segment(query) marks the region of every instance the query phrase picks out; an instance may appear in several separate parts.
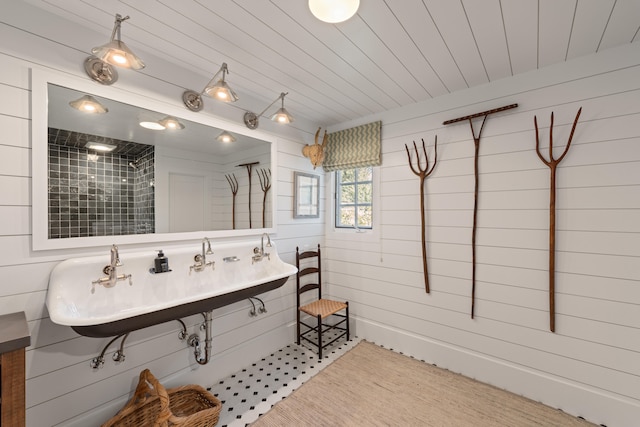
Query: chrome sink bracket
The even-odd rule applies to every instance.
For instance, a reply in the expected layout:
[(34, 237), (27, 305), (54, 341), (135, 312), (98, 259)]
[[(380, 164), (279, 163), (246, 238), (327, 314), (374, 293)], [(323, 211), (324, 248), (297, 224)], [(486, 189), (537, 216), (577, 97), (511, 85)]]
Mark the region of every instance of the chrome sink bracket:
[(126, 333), (123, 337), (121, 341), (119, 349), (112, 355), (112, 360), (115, 362), (124, 362), (125, 358), (124, 349), (124, 344), (129, 334), (130, 333)]
[(93, 369), (97, 369), (103, 366), (104, 364), (104, 357), (105, 353), (110, 346), (114, 342), (121, 337), (125, 335), (126, 334), (120, 334), (109, 341), (109, 342), (103, 349), (99, 356), (92, 359), (90, 363), (90, 365)]
[(248, 298), (252, 306), (252, 307), (249, 312), (249, 316), (251, 317), (255, 317), (258, 315), (256, 309), (255, 305), (252, 299), (253, 298)]
[(257, 297), (252, 297), (254, 298), (260, 302), (261, 306), (258, 310), (258, 312), (262, 314), (267, 313), (266, 307), (265, 304), (262, 299), (261, 299)]
[[(257, 314), (262, 314), (267, 313), (266, 307), (262, 299), (259, 298), (254, 296), (255, 297), (249, 297), (248, 299), (251, 303), (252, 304), (252, 308), (249, 312), (249, 316), (252, 317), (256, 317), (259, 315)], [(256, 310), (256, 305), (253, 300), (255, 299), (260, 303), (260, 307)]]
[(178, 335), (179, 340), (184, 341), (187, 337), (187, 329), (185, 323), (180, 319), (176, 319), (176, 321), (180, 323), (182, 327), (182, 328)]

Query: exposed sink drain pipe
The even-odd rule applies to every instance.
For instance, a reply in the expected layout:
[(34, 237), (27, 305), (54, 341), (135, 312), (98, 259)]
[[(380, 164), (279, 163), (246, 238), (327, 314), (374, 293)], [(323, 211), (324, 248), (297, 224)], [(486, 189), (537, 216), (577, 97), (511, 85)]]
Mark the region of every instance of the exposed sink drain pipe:
[(204, 357), (201, 358), (202, 349), (201, 351), (200, 338), (199, 334), (193, 333), (195, 334), (190, 335), (187, 342), (189, 346), (194, 347), (194, 356), (197, 363), (201, 365), (204, 365), (208, 363), (210, 359), (212, 347), (212, 338), (211, 334), (212, 320), (212, 311), (200, 313), (204, 316), (204, 323), (199, 327), (205, 330), (205, 344)]

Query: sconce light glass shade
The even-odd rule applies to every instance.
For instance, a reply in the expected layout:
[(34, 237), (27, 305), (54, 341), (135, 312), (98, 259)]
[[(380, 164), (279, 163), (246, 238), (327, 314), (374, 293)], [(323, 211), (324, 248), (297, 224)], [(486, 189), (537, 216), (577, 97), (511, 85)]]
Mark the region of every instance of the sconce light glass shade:
[[(223, 63), (220, 68), (201, 92), (199, 93), (192, 90), (188, 90), (183, 93), (182, 99), (186, 107), (192, 111), (201, 111), (204, 105), (202, 98), (202, 94), (205, 93), (209, 96), (223, 102), (234, 102), (239, 99), (237, 95), (229, 85), (225, 81), (226, 74), (229, 73), (227, 64)], [(220, 73), (222, 73), (222, 77), (214, 84), (214, 82)]]
[(116, 14), (116, 18), (110, 41), (103, 45), (93, 48), (91, 52), (96, 57), (102, 61), (112, 65), (138, 70), (145, 67), (144, 62), (131, 51), (125, 43), (121, 41), (121, 25), (123, 21), (129, 19), (129, 15), (123, 18), (120, 14)]
[(115, 40), (103, 45), (92, 49), (91, 53), (99, 59), (112, 65), (138, 70), (144, 68), (145, 66), (141, 59), (136, 56), (128, 47), (125, 43), (119, 40)]
[(171, 130), (180, 130), (185, 128), (185, 126), (174, 117), (170, 116), (168, 116), (163, 119), (157, 122), (165, 128)]
[(318, 19), (324, 22), (331, 23), (337, 23), (345, 21), (352, 17), (358, 11), (360, 0), (309, 0), (308, 5), (313, 15)]
[(282, 92), (278, 98), (277, 98), (262, 111), (261, 113), (257, 114), (247, 111), (244, 116), (244, 122), (247, 127), (251, 129), (256, 129), (259, 124), (259, 117), (263, 115), (273, 104), (279, 100), (282, 102), (281, 106), (271, 118), (271, 120), (279, 123), (286, 124), (290, 123), (294, 121), (294, 119), (288, 112), (284, 107), (284, 98), (288, 93)]
[(292, 117), (284, 107), (283, 107), (279, 109), (278, 109), (276, 113), (271, 117), (271, 120), (279, 123), (288, 124), (294, 121), (293, 117)]
[(236, 138), (230, 133), (226, 131), (222, 131), (216, 138), (217, 141), (225, 143), (231, 143), (236, 141)]
[(226, 63), (223, 63), (222, 68), (223, 75), (221, 79), (213, 85), (207, 85), (203, 91), (209, 96), (224, 102), (236, 102), (239, 98), (230, 86), (226, 83), (225, 79), (225, 75), (228, 70)]
[(102, 114), (108, 112), (108, 108), (104, 106), (98, 101), (93, 97), (89, 95), (85, 95), (80, 98), (76, 100), (69, 102), (70, 106), (80, 111), (92, 114)]

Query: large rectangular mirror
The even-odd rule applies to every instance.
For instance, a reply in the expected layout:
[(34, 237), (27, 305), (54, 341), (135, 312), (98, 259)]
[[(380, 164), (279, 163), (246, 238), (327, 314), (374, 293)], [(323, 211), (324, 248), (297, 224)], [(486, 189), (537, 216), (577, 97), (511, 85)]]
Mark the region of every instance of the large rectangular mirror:
[[(33, 250), (178, 240), (207, 237), (228, 237), (275, 232), (274, 192), (276, 179), (276, 140), (271, 136), (166, 103), (113, 87), (105, 87), (63, 75), (34, 70), (32, 76), (33, 242)], [(76, 108), (69, 103), (87, 100), (87, 95), (106, 109), (105, 113), (87, 113)], [(178, 128), (172, 129), (167, 119), (176, 120)], [(224, 142), (223, 131), (234, 140)]]

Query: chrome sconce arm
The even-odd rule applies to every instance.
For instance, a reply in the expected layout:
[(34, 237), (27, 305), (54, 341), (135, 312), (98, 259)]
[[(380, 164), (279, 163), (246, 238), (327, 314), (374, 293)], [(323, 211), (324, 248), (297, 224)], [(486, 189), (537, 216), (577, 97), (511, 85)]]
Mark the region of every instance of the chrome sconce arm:
[(83, 64), (86, 72), (91, 79), (105, 85), (110, 85), (117, 81), (118, 74), (114, 66), (139, 70), (145, 67), (144, 63), (121, 39), (121, 23), (130, 18), (127, 16), (123, 17), (119, 14), (116, 14), (113, 30), (109, 42), (103, 45), (92, 48), (91, 52), (93, 56), (88, 57)]
[[(188, 109), (195, 112), (202, 111), (204, 104), (202, 95), (206, 93), (207, 95), (224, 102), (236, 102), (239, 98), (230, 86), (226, 83), (225, 78), (229, 72), (227, 64), (223, 63), (218, 71), (214, 75), (206, 86), (199, 93), (192, 90), (187, 90), (183, 93), (182, 98), (183, 102)], [(219, 74), (222, 73), (221, 79), (214, 83)]]
[(292, 117), (284, 107), (284, 98), (288, 93), (282, 92), (277, 98), (266, 107), (263, 111), (256, 115), (255, 113), (248, 111), (244, 114), (244, 122), (246, 126), (250, 129), (256, 129), (259, 124), (259, 117), (263, 115), (269, 108), (279, 100), (281, 100), (281, 106), (271, 118), (271, 120), (280, 123), (288, 124), (294, 121), (293, 117)]

